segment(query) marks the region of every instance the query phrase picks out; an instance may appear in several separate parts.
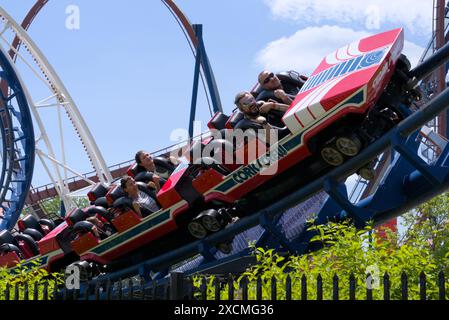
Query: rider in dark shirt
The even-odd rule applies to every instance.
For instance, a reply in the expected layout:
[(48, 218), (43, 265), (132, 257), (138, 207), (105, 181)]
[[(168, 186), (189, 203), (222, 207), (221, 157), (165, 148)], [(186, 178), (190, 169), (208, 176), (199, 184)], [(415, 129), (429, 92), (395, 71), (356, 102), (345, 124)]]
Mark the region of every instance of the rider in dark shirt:
[(265, 133), (266, 141), (269, 142), (270, 140), (270, 130), (275, 129), (281, 129), (278, 127), (274, 126), (268, 122), (266, 117), (263, 116), (263, 113), (268, 113), (273, 110), (285, 111), (288, 106), (274, 102), (262, 102), (264, 101), (257, 102), (252, 94), (248, 92), (240, 92), (236, 97), (234, 102), (242, 113), (244, 114), (244, 118), (238, 122), (234, 129), (239, 129), (244, 130), (252, 129), (256, 131), (261, 130), (266, 130)]
[[(288, 106), (284, 104), (272, 101), (267, 102), (261, 101), (257, 101), (251, 93), (244, 91), (238, 94), (235, 98), (235, 103), (239, 109), (245, 116), (236, 126), (235, 129), (240, 129), (245, 130), (251, 128), (256, 130), (261, 129), (278, 129), (284, 126), (282, 123), (279, 127), (272, 121), (277, 117), (272, 113), (278, 111), (283, 114), (288, 108)], [(264, 126), (264, 122), (268, 122), (266, 126)]]
[(258, 80), (262, 90), (256, 98), (259, 101), (275, 102), (280, 104), (284, 107), (279, 110), (271, 110), (267, 113), (261, 112), (267, 119), (269, 123), (277, 127), (283, 127), (285, 126), (282, 120), (285, 113), (293, 101), (297, 92), (286, 93), (279, 78), (273, 73), (268, 71), (264, 71), (259, 74)]
[(284, 87), (280, 79), (272, 72), (264, 70), (260, 73), (258, 77), (259, 85), (261, 86), (262, 90), (256, 98), (264, 101), (272, 100), (289, 105), (292, 103), (299, 91), (299, 87), (294, 87), (284, 88)]

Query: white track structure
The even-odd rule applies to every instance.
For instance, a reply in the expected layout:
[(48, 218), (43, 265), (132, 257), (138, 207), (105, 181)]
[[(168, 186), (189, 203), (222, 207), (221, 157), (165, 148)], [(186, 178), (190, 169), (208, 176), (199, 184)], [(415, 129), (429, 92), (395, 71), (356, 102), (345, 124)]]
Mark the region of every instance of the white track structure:
[[(63, 121), (68, 119), (72, 125), (84, 149), (86, 156), (101, 182), (107, 184), (112, 183), (112, 176), (100, 151), (90, 131), (70, 94), (53, 68), (43, 54), (24, 29), (0, 6), (0, 45), (9, 50), (13, 50), (17, 58), (16, 63), (20, 63), (30, 71), (46, 89), (37, 94), (29, 94), (28, 98), (32, 114), (35, 121), (34, 125), (36, 140), (36, 155), (64, 203), (66, 209), (70, 210), (74, 205), (68, 186), (68, 175), (75, 176), (87, 182), (91, 185), (95, 183), (68, 165), (65, 139), (63, 129)], [(55, 108), (57, 112), (57, 125), (59, 133), (58, 157), (55, 152), (56, 150), (51, 141), (55, 141), (54, 134), (50, 137), (46, 128), (56, 127), (55, 123), (48, 123), (41, 115), (43, 109)], [(23, 49), (23, 54), (14, 49), (11, 44), (13, 37), (19, 37)], [(43, 97), (41, 92), (45, 92)]]

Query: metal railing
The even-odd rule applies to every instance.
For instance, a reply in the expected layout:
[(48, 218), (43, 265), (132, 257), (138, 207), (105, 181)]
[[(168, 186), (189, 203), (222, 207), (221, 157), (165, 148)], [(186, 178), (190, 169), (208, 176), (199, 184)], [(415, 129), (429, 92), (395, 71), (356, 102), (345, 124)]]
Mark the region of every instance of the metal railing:
[(416, 277), (411, 277), (405, 271), (401, 274), (400, 281), (394, 282), (390, 274), (386, 273), (379, 277), (377, 286), (373, 286), (373, 276), (369, 274), (358, 275), (351, 273), (347, 276), (339, 276), (335, 274), (331, 277), (324, 277), (320, 274), (313, 278), (304, 274), (300, 276), (287, 274), (281, 281), (274, 276), (270, 279), (266, 279), (260, 276), (250, 282), (246, 276), (238, 278), (234, 275), (216, 276), (212, 279), (205, 275), (199, 277), (195, 286), (193, 277), (186, 277), (181, 273), (171, 273), (169, 277), (159, 282), (153, 281), (147, 284), (144, 279), (121, 279), (116, 282), (108, 281), (104, 283), (86, 284), (80, 289), (74, 290), (62, 289), (54, 283), (25, 283), (12, 286), (7, 284), (2, 300), (10, 301), (19, 300), (195, 300), (199, 301), (212, 300), (218, 301), (277, 300), (411, 300), (447, 300), (446, 276), (442, 270), (435, 276), (429, 276), (422, 272)]

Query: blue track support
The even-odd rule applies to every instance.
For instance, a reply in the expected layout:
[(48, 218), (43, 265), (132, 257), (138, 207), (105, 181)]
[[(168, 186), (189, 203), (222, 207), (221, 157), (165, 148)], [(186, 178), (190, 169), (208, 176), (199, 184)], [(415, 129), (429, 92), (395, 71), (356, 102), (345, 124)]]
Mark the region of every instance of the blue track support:
[(0, 75), (2, 86), (5, 90), (1, 95), (0, 103), (1, 111), (3, 150), (3, 166), (0, 202), (4, 211), (4, 215), (0, 225), (0, 230), (10, 229), (14, 227), (19, 217), (24, 206), (27, 194), (30, 188), (34, 169), (35, 143), (34, 132), (31, 114), (23, 86), (18, 76), (8, 55), (0, 47)]
[[(194, 123), (196, 114), (197, 99), (198, 93), (199, 78), (200, 74), (200, 68), (202, 57), (202, 50), (197, 50), (195, 66), (194, 73), (193, 87), (192, 94), (191, 106), (189, 124), (189, 138), (193, 138)], [(202, 39), (202, 25), (195, 25), (194, 27), (195, 33), (198, 39)]]
[(194, 24), (193, 26), (195, 30), (200, 30), (199, 37), (197, 33), (198, 40), (197, 55), (200, 54), (202, 59), (200, 59), (202, 67), (206, 80), (209, 90), (214, 112), (223, 112), (223, 110), (217, 85), (208, 56), (206, 50), (203, 39), (202, 32), (202, 25)]
[(220, 98), (218, 89), (212, 69), (206, 51), (203, 39), (203, 28), (201, 24), (194, 24), (193, 28), (198, 41), (198, 45), (196, 49), (196, 54), (192, 97), (190, 114), (189, 127), (189, 134), (192, 139), (193, 135), (193, 126), (195, 119), (196, 112), (198, 91), (200, 71), (200, 67), (202, 67), (203, 73), (206, 79), (207, 85), (209, 89), (209, 93), (211, 98), (213, 110), (215, 112), (223, 112), (223, 110)]

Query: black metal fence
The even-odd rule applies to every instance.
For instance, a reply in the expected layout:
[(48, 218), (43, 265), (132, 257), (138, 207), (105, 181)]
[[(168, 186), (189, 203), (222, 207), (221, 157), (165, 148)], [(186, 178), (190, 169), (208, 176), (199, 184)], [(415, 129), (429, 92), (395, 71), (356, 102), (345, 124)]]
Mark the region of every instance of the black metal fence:
[[(168, 278), (158, 282), (154, 281), (148, 282), (143, 279), (127, 279), (114, 282), (108, 281), (104, 283), (96, 282), (84, 284), (78, 290), (70, 290), (54, 282), (35, 283), (31, 285), (27, 283), (11, 285), (7, 284), (2, 296), (3, 300), (225, 300), (229, 301), (238, 300), (247, 300), (251, 298), (255, 300), (278, 300), (280, 296), (285, 300), (326, 300), (343, 300), (355, 300), (363, 296), (363, 300), (374, 300), (373, 289), (370, 285), (361, 286), (354, 274), (350, 274), (349, 278), (342, 279), (334, 274), (331, 284), (323, 282), (323, 277), (319, 274), (313, 282), (304, 275), (298, 279), (292, 279), (289, 274), (281, 282), (275, 277), (268, 280), (258, 277), (251, 282), (245, 276), (236, 283), (236, 277), (232, 275), (224, 276), (214, 276), (213, 280), (205, 276), (197, 276), (195, 287), (193, 277), (186, 277), (181, 273), (171, 273)], [(432, 283), (427, 280), (427, 276), (423, 273), (419, 274), (419, 279), (410, 278), (404, 271), (400, 279), (400, 295), (396, 294), (395, 300), (410, 300), (411, 282), (418, 285), (418, 295), (420, 300), (429, 300), (428, 288), (430, 284), (437, 293), (432, 295), (436, 300), (446, 300), (446, 278), (443, 272), (439, 273)], [(382, 284), (377, 290), (382, 290), (382, 300), (392, 300), (392, 283), (387, 272), (380, 280)], [(369, 284), (372, 277), (368, 273), (365, 284)], [(413, 299), (418, 299), (415, 293)], [(250, 284), (253, 291), (250, 293)]]

